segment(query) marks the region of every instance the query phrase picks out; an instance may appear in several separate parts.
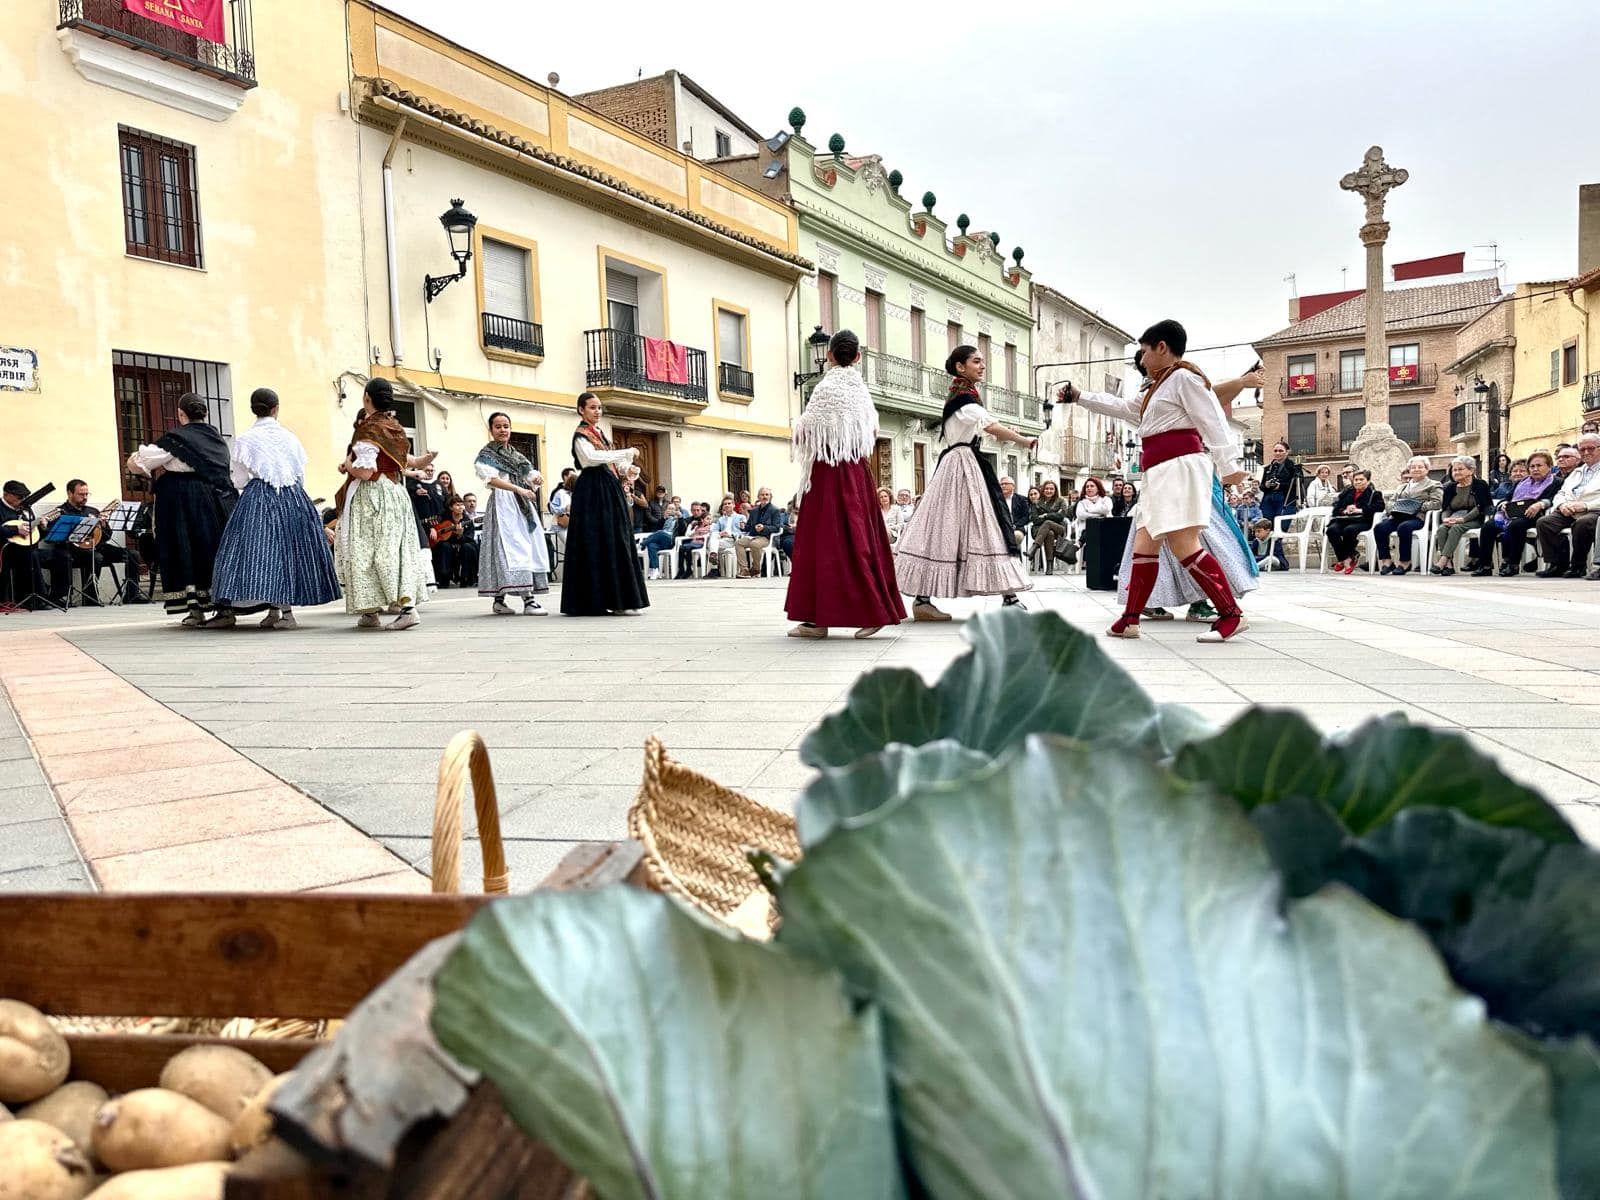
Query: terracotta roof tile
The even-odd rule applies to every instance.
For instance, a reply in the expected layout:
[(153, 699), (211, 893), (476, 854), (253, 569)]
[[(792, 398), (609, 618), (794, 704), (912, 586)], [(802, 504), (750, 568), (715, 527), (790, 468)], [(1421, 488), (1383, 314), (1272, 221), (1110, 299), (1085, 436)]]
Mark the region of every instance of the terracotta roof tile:
[[(1479, 316), (1500, 294), (1496, 279), (1486, 278), (1416, 288), (1386, 289), (1384, 295), (1385, 325), (1390, 331), (1464, 325)], [(1286, 327), (1253, 344), (1258, 348), (1271, 345), (1354, 336), (1365, 332), (1366, 298), (1363, 294)]]

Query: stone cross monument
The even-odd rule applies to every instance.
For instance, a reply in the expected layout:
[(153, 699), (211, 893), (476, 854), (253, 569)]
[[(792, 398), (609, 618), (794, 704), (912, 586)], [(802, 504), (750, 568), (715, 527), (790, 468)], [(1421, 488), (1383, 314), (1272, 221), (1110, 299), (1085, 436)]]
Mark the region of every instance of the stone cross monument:
[(1385, 492), (1398, 485), (1402, 469), (1412, 453), (1410, 446), (1396, 437), (1388, 421), (1389, 377), (1385, 319), (1383, 249), (1391, 226), (1383, 219), (1386, 193), (1406, 182), (1410, 176), (1407, 170), (1394, 168), (1384, 161), (1382, 147), (1374, 146), (1367, 151), (1360, 169), (1342, 177), (1340, 187), (1364, 197), (1366, 221), (1358, 233), (1366, 249), (1366, 330), (1364, 388), (1365, 422), (1352, 447), (1351, 457), (1359, 466), (1372, 472), (1372, 484)]

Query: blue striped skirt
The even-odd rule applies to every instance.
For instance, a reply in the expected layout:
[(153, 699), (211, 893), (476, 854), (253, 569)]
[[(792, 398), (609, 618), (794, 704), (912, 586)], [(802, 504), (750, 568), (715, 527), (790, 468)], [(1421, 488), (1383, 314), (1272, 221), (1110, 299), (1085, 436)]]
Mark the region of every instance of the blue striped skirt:
[(213, 598), (238, 607), (259, 604), (286, 607), (316, 606), (341, 598), (332, 556), (319, 515), (302, 487), (297, 484), (279, 489), (257, 478), (247, 485), (230, 516), (217, 553), (212, 586)]

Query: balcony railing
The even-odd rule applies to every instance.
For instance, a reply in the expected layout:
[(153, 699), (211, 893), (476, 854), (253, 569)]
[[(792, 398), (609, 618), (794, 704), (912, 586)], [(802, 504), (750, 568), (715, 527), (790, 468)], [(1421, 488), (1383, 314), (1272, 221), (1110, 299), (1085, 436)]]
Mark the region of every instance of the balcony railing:
[(128, 11), (120, 0), (59, 0), (59, 28), (75, 28), (105, 38), (167, 61), (176, 62), (242, 88), (253, 88), (257, 85), (250, 0), (224, 0), (225, 42), (213, 42)]
[(1449, 414), (1449, 431), (1451, 438), (1466, 437), (1478, 433), (1480, 406), (1475, 400), (1453, 406)]
[(1015, 391), (990, 384), (987, 388), (986, 408), (995, 415), (1015, 417), (1019, 416), (1021, 411), (1021, 396)]
[(1061, 466), (1082, 467), (1087, 466), (1089, 461), (1087, 439), (1070, 435), (1062, 436)]
[(1023, 395), (1022, 400), (1022, 415), (1025, 420), (1034, 421), (1042, 421), (1041, 402), (1039, 398), (1031, 395)]
[(544, 355), (543, 330), (540, 324), (497, 314), (485, 312), (481, 314), (483, 343), (485, 347), (492, 347), (532, 356)]
[(622, 330), (603, 328), (585, 331), (586, 359), (586, 385), (590, 388), (614, 388), (704, 403), (707, 398), (707, 362), (705, 350), (686, 348), (686, 379), (682, 381), (650, 377), (664, 373), (659, 370), (651, 371), (646, 354), (646, 340), (643, 336)]
[(750, 397), (754, 397), (754, 384), (753, 373), (735, 364), (723, 362), (719, 364), (719, 378), (718, 387), (719, 393)]
[(877, 350), (867, 350), (865, 354), (866, 362), (866, 380), (870, 387), (905, 395), (918, 396), (922, 395), (921, 365), (911, 360), (893, 356)]
[(1600, 409), (1600, 372), (1594, 372), (1585, 375), (1582, 397), (1582, 407), (1584, 412), (1592, 412)]
[[(1438, 369), (1436, 364), (1412, 364), (1407, 368), (1390, 366), (1390, 390), (1437, 386)], [(1404, 378), (1397, 378), (1395, 373), (1410, 370), (1411, 376)]]
[[(1339, 431), (1330, 426), (1324, 426), (1318, 432), (1314, 440), (1293, 437), (1285, 432), (1279, 436), (1289, 445), (1291, 455), (1305, 455), (1321, 458), (1333, 458), (1347, 455), (1354, 443), (1354, 438), (1345, 439), (1340, 436)], [(1395, 434), (1407, 442), (1415, 453), (1428, 454), (1439, 450), (1437, 425), (1429, 424), (1420, 427), (1414, 438), (1406, 438), (1404, 432), (1397, 429)]]

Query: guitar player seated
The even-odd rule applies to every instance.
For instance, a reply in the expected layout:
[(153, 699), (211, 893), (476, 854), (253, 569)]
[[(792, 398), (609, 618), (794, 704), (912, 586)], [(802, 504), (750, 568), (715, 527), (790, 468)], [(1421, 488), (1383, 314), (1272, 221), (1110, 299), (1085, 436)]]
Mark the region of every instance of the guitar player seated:
[(455, 586), (476, 587), (479, 549), (476, 531), (460, 497), (453, 497), (450, 503), (449, 513), (430, 528), (435, 577), (439, 587)]
[(43, 609), (46, 605), (42, 599), (34, 599), (43, 594), (42, 559), (36, 544), (30, 544), (30, 524), (21, 508), (29, 493), (28, 487), (20, 481), (11, 480), (3, 483), (3, 493), (0, 497), (0, 603), (26, 606), (31, 610)]
[[(113, 545), (109, 537), (109, 530), (98, 509), (88, 505), (89, 488), (82, 479), (72, 479), (66, 486), (67, 499), (45, 527), (46, 536), (62, 515), (95, 518), (98, 542), (92, 549), (94, 569), (104, 564), (121, 564), (125, 568), (124, 603), (144, 603), (145, 599), (138, 589), (138, 581), (142, 568), (142, 561), (137, 548)], [(54, 543), (44, 542), (51, 578), (51, 601), (59, 605), (66, 604), (73, 570), (81, 569), (85, 576), (83, 603), (92, 606), (101, 605), (97, 593), (97, 580), (91, 565), (91, 546), (64, 542)]]

